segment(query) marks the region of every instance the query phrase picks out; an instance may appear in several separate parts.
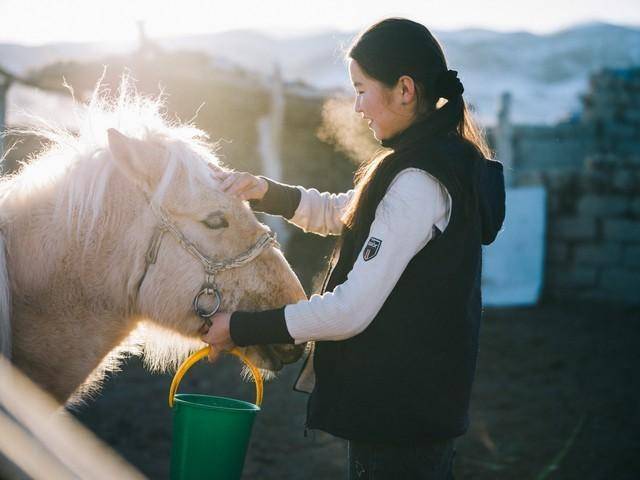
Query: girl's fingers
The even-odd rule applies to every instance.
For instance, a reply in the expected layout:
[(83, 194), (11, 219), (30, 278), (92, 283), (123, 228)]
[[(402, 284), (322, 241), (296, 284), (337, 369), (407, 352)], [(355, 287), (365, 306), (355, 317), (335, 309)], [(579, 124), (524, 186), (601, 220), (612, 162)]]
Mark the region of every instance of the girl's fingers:
[(244, 192), (252, 187), (252, 183), (251, 179), (244, 177), (246, 178), (240, 178), (229, 187), (225, 192), (231, 195), (238, 196)]
[(224, 181), (229, 175), (228, 173), (220, 172), (211, 172), (210, 175), (214, 180), (220, 181)]
[(218, 179), (226, 178), (231, 172), (223, 169), (215, 165), (209, 163), (208, 166), (211, 172), (212, 176), (214, 176), (214, 178), (220, 178)]
[(237, 176), (231, 172), (222, 183), (219, 188), (224, 192), (226, 192), (237, 180)]
[(229, 195), (234, 196), (242, 200), (248, 200), (261, 197), (261, 191), (258, 177), (256, 177), (246, 172), (225, 172), (215, 177), (223, 181), (220, 185), (220, 190)]
[(251, 185), (248, 189), (244, 190), (240, 195), (241, 199), (246, 201), (247, 200), (257, 199), (261, 197), (259, 188), (255, 185)]
[(209, 362), (213, 363), (214, 362), (216, 361), (220, 354), (220, 353), (217, 349), (211, 348), (209, 352), (208, 358)]

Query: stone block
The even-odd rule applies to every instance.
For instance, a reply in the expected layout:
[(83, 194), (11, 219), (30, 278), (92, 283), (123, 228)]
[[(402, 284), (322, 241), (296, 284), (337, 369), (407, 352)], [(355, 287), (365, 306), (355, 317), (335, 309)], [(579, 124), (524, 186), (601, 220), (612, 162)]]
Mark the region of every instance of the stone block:
[(640, 244), (638, 245), (628, 246), (624, 249), (623, 264), (628, 267), (640, 269)]
[(549, 268), (547, 280), (550, 286), (554, 289), (566, 289), (594, 287), (597, 283), (597, 277), (598, 269), (594, 267), (587, 267), (583, 266), (577, 267), (576, 266), (569, 268)]
[(638, 140), (623, 140), (618, 142), (611, 146), (613, 147), (618, 154), (628, 156), (632, 155), (637, 154), (639, 146), (637, 145), (639, 144)]
[(544, 182), (543, 174), (539, 171), (523, 171), (525, 172), (520, 172), (515, 175), (514, 182), (516, 186), (521, 186), (542, 185)]
[(604, 236), (606, 240), (619, 241), (625, 243), (640, 243), (640, 221), (614, 219), (612, 220), (604, 220)]
[(627, 197), (620, 195), (601, 195), (587, 194), (578, 200), (578, 214), (586, 216), (617, 216), (623, 214), (628, 209), (629, 201)]
[(578, 299), (598, 302), (602, 302), (611, 303), (612, 301), (616, 301), (620, 300), (609, 292), (604, 291), (599, 288), (594, 288), (592, 289), (582, 290), (575, 292), (573, 296)]
[(627, 125), (619, 123), (611, 126), (610, 133), (612, 137), (619, 141), (626, 139), (637, 140), (637, 132), (636, 128), (632, 125)]
[(593, 240), (596, 236), (596, 223), (593, 218), (585, 217), (571, 217), (560, 219), (550, 225), (550, 236), (568, 240)]
[(612, 154), (607, 154), (599, 153), (597, 154), (591, 154), (586, 157), (584, 163), (587, 171), (596, 172), (612, 172), (616, 167), (619, 163), (619, 159), (616, 155)]
[(552, 263), (562, 263), (567, 261), (569, 257), (569, 251), (568, 247), (565, 243), (561, 242), (553, 242), (548, 245), (547, 255), (547, 259)]
[(622, 257), (623, 250), (621, 245), (616, 243), (605, 243), (603, 244), (583, 244), (575, 246), (574, 253), (574, 260), (576, 265), (580, 266), (584, 265), (597, 266), (613, 266), (618, 265)]
[(637, 124), (640, 123), (640, 110), (636, 109), (629, 109), (625, 111), (625, 117), (627, 121), (633, 124)]
[(627, 303), (640, 303), (640, 270), (631, 270), (623, 268), (614, 268), (610, 269), (606, 269), (602, 272), (600, 280), (600, 288), (604, 291), (610, 293), (615, 298), (623, 301)]
[(576, 180), (576, 176), (575, 172), (571, 171), (561, 170), (556, 170), (547, 172), (546, 179), (546, 185), (552, 190), (562, 190), (571, 186)]
[(595, 193), (604, 193), (611, 190), (611, 175), (609, 172), (601, 171), (589, 171), (587, 172), (581, 172), (578, 178), (578, 187), (583, 191)]
[(620, 169), (613, 174), (612, 180), (612, 184), (615, 189), (622, 192), (631, 192), (635, 189), (637, 185), (635, 172), (629, 169)]
[(561, 205), (559, 196), (555, 195), (547, 195), (546, 199), (547, 199), (546, 203), (547, 211), (549, 214), (553, 214), (559, 211), (560, 209), (560, 205)]

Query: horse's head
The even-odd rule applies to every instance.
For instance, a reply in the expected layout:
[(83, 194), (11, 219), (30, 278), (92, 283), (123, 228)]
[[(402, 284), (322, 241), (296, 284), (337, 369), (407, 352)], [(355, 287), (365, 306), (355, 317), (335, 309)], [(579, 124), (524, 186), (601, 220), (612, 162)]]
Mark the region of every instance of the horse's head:
[[(188, 337), (197, 338), (205, 321), (194, 309), (194, 301), (199, 292), (203, 292), (196, 304), (204, 312), (210, 312), (217, 304), (215, 288), (221, 297), (220, 311), (248, 310), (253, 311), (279, 307), (305, 298), (303, 288), (278, 248), (268, 241), (268, 229), (256, 219), (247, 204), (220, 191), (218, 182), (211, 174), (211, 164), (218, 168), (216, 158), (203, 143), (151, 135), (143, 139), (128, 137), (115, 130), (108, 130), (108, 144), (114, 161), (129, 185), (129, 207), (139, 211), (126, 234), (138, 257), (132, 260), (132, 288), (135, 292), (131, 307), (133, 315), (139, 315)], [(303, 345), (276, 345), (247, 349), (247, 355), (260, 367), (270, 370), (279, 370), (283, 364), (294, 362), (300, 357)]]

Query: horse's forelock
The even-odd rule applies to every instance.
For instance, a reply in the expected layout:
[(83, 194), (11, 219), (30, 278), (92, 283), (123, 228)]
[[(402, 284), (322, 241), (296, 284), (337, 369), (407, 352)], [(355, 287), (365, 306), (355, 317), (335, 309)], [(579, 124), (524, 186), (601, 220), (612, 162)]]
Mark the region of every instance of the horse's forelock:
[[(7, 216), (26, 202), (33, 201), (35, 196), (53, 188), (57, 190), (55, 201), (58, 224), (66, 225), (68, 234), (76, 236), (83, 232), (87, 240), (100, 220), (106, 221), (105, 196), (115, 169), (107, 143), (107, 129), (115, 128), (128, 137), (163, 147), (167, 152), (168, 162), (158, 183), (150, 193), (155, 202), (161, 204), (176, 175), (181, 174), (188, 184), (184, 187), (193, 191), (196, 183), (215, 190), (219, 184), (211, 175), (209, 164), (222, 168), (214, 152), (216, 145), (209, 142), (207, 134), (191, 124), (181, 124), (169, 121), (163, 113), (164, 103), (162, 96), (149, 97), (138, 94), (128, 76), (123, 76), (118, 93), (114, 96), (101, 84), (97, 84), (89, 104), (74, 103), (79, 129), (73, 132), (32, 116), (30, 126), (12, 129), (13, 133), (41, 137), (48, 143), (47, 149), (24, 165), (18, 173), (0, 181), (0, 205)], [(166, 166), (151, 162), (145, 168), (156, 169)]]
[(217, 157), (211, 151), (203, 149), (201, 145), (188, 144), (182, 141), (174, 141), (165, 145), (166, 153), (166, 167), (153, 193), (152, 201), (158, 205), (162, 204), (165, 197), (177, 176), (182, 174), (182, 180), (187, 182), (185, 188), (190, 192), (198, 192), (199, 188), (203, 188), (215, 190), (219, 188), (220, 182), (212, 176), (213, 171), (210, 167), (211, 164), (216, 168), (222, 168)]

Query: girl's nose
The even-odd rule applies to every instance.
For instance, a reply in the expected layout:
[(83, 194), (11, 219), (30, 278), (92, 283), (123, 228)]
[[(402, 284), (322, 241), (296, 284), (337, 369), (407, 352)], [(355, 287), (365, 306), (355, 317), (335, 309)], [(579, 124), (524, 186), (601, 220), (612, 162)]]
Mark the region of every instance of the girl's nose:
[(356, 98), (354, 104), (354, 109), (356, 113), (362, 113), (362, 109), (360, 104), (361, 104), (360, 100), (360, 96), (356, 96)]

